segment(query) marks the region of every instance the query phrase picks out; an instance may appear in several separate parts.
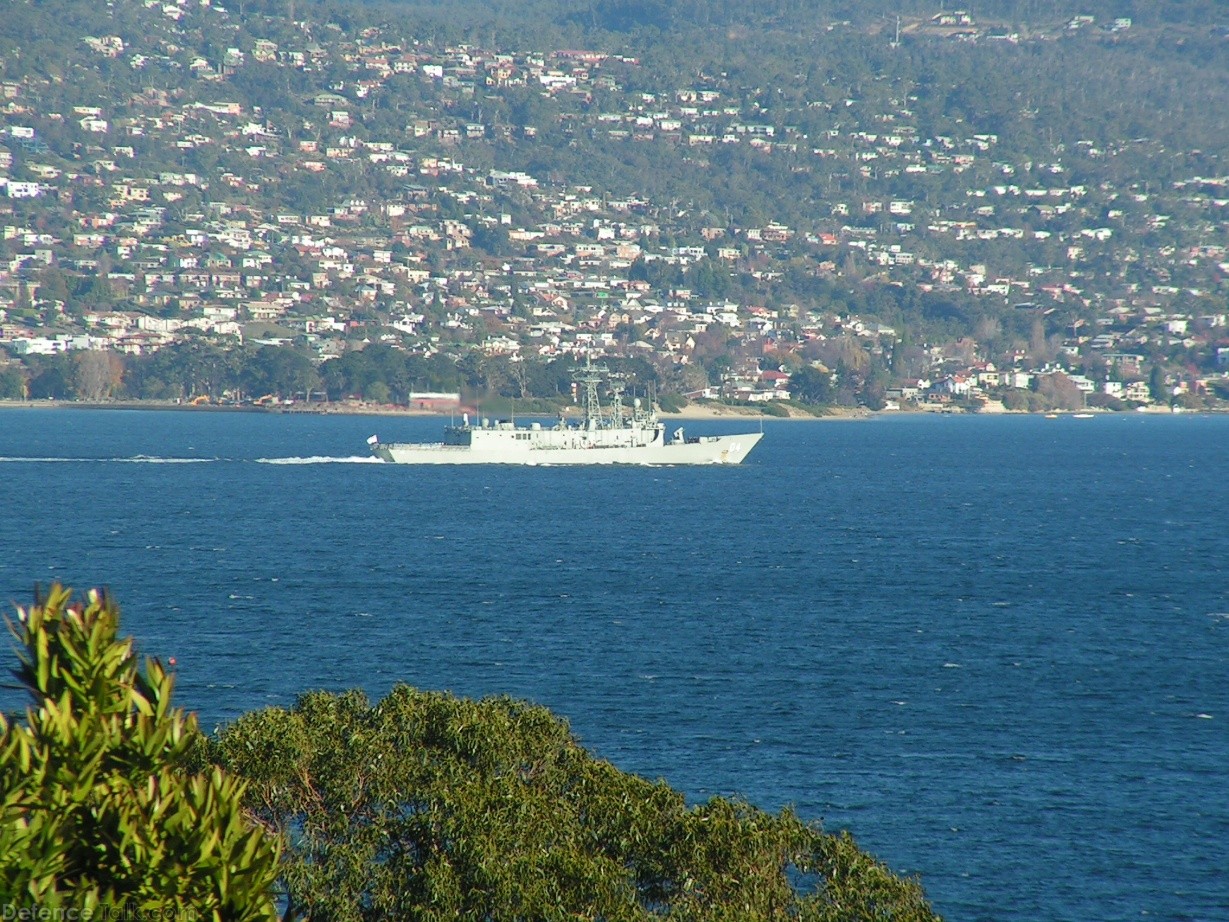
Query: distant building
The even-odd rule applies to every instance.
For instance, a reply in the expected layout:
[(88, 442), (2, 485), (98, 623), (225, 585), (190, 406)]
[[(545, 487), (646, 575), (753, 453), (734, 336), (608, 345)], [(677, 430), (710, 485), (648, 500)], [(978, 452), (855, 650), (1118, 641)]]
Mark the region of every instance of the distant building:
[(447, 392), (411, 392), (408, 397), (407, 404), (411, 409), (435, 412), (446, 412), (461, 411), (462, 407), (460, 394)]

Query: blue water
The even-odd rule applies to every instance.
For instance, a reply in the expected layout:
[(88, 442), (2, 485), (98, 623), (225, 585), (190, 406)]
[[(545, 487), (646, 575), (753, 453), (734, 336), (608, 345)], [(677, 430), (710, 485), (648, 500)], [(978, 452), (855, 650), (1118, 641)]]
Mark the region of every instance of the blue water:
[[(379, 697), (396, 681), (473, 696), (507, 692), (554, 708), (591, 750), (626, 770), (666, 779), (694, 799), (734, 793), (770, 810), (788, 804), (831, 829), (845, 828), (898, 871), (919, 874), (937, 909), (951, 920), (1229, 920), (1229, 418), (1129, 416), (1074, 418), (901, 417), (863, 422), (766, 423), (763, 443), (737, 468), (420, 468), (364, 463), (365, 438), (435, 439), (439, 420), (122, 411), (18, 410), (0, 412), (0, 602), (28, 602), (34, 583), (108, 584), (124, 607), (124, 626), (148, 653), (178, 658), (178, 702), (198, 712), (206, 728), (265, 705), (289, 705), (302, 690), (362, 687)], [(737, 430), (739, 423), (689, 423), (693, 433)]]

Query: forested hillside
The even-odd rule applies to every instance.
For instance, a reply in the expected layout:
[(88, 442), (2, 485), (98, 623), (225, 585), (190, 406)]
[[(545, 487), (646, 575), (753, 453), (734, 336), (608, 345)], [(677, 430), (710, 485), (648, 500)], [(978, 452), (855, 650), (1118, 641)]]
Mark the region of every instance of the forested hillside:
[[(416, 355), (550, 361), (603, 344), (602, 352), (649, 360), (662, 389), (686, 393), (719, 386), (748, 363), (795, 369), (813, 362), (844, 376), (844, 400), (863, 398), (959, 358), (1029, 371), (1060, 369), (1103, 383), (1149, 377), (1184, 388), (1219, 368), (1226, 315), (1229, 101), (1229, 20), (1214, 3), (988, 1), (968, 11), (926, 3), (668, 2), (318, 3), (310, 0), (20, 1), (0, 20), (1, 180), (0, 303), (7, 341), (125, 329), (171, 336), (117, 351), (143, 355), (180, 339), (184, 323), (225, 348), (227, 335), (298, 348), (318, 365), (375, 338)], [(150, 379), (128, 358), (111, 393), (149, 396), (121, 383)], [(35, 393), (40, 370), (27, 361), (7, 386)], [(469, 374), (465, 387), (502, 389), (489, 375)], [(165, 390), (193, 396), (183, 380)]]

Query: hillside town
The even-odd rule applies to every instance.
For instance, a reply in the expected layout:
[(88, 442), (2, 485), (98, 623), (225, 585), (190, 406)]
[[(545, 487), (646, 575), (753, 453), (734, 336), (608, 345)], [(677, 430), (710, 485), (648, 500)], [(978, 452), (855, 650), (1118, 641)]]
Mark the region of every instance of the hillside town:
[[(971, 402), (1028, 409), (1007, 394), (1061, 378), (1068, 406), (1203, 405), (1229, 373), (1229, 173), (1208, 174), (1208, 157), (1167, 149), (1165, 138), (1085, 139), (1032, 158), (952, 119), (936, 134), (903, 81), (817, 92), (797, 105), (773, 105), (772, 91), (706, 68), (685, 85), (665, 87), (637, 56), (571, 49), (514, 50), (430, 41), (369, 27), (351, 35), (333, 25), (245, 20), (209, 0), (145, 0), (115, 33), (76, 35), (67, 56), (98, 79), (50, 78), (11, 59), (0, 72), (0, 358), (11, 366), (70, 351), (147, 355), (185, 340), (282, 346), (306, 351), (318, 364), (376, 342), (424, 356), (477, 354), (517, 361), (591, 356), (636, 357), (671, 370), (682, 396), (754, 403), (790, 401), (792, 373), (807, 365), (834, 376), (871, 361), (891, 369), (873, 408)], [(726, 163), (822, 181), (830, 191), (822, 208), (735, 216), (687, 200), (646, 179), (640, 192), (585, 182), (533, 151), (549, 138), (553, 146), (603, 150), (633, 166), (661, 157), (720, 186)], [(957, 10), (887, 28), (882, 40), (1014, 47), (1024, 43), (1131, 41), (1132, 21), (1080, 16), (1049, 32), (1006, 32)], [(952, 314), (919, 335), (899, 303), (909, 297)], [(296, 109), (263, 101), (261, 87), (295, 98)], [(855, 302), (831, 296), (842, 290), (878, 293)]]

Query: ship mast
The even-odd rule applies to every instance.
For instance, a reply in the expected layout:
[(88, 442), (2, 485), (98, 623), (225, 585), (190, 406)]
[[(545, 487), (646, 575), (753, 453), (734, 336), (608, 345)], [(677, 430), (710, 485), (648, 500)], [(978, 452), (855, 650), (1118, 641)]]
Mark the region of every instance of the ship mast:
[(608, 377), (609, 387), (612, 397), (612, 402), (610, 423), (613, 428), (622, 428), (624, 424), (623, 397), (626, 376), (621, 373), (610, 373)]
[(586, 356), (586, 365), (574, 374), (574, 379), (577, 384), (584, 386), (583, 410), (584, 414), (583, 424), (586, 430), (593, 430), (601, 427), (601, 409), (599, 393), (598, 389), (608, 371), (605, 367), (592, 365), (591, 357)]

